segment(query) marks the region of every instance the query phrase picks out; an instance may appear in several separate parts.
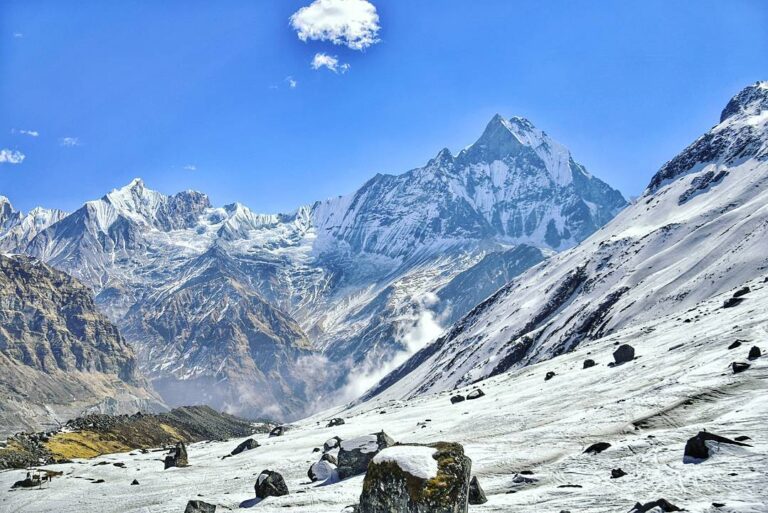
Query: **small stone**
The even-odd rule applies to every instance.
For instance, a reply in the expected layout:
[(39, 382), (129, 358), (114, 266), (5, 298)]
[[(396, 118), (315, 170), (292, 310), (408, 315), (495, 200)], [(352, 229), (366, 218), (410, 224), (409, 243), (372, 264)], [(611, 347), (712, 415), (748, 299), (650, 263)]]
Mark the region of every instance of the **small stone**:
[(621, 468), (611, 469), (611, 478), (613, 479), (617, 479), (627, 475), (625, 471), (624, 472)]
[(586, 359), (583, 363), (583, 369), (587, 369), (595, 366), (596, 364), (596, 362), (594, 360), (590, 359)]
[(134, 479), (131, 483), (132, 486), (138, 485), (140, 484), (138, 480)]
[(545, 377), (545, 381), (547, 381), (553, 378), (556, 374), (554, 371), (550, 371), (546, 373)]

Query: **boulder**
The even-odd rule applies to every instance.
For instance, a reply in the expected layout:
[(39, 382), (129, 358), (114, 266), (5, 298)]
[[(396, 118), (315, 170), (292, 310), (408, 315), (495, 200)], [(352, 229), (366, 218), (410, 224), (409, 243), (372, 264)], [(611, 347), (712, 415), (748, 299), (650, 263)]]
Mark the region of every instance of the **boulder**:
[(259, 447), (259, 443), (253, 439), (249, 438), (241, 443), (231, 451), (230, 455), (234, 456), (248, 450), (251, 450)]
[(281, 436), (285, 433), (286, 429), (285, 426), (277, 426), (271, 430), (269, 434), (269, 437), (274, 437)]
[(611, 447), (611, 444), (606, 442), (599, 442), (589, 446), (584, 452), (590, 454), (598, 454), (602, 452)]
[(184, 513), (215, 513), (216, 509), (216, 505), (213, 505), (202, 501), (196, 500), (190, 500), (187, 504)]
[(323, 452), (328, 452), (334, 449), (338, 448), (342, 440), (340, 437), (336, 436), (325, 442), (323, 448)]
[(138, 485), (140, 484), (138, 480), (134, 479), (131, 483), (132, 486)]
[(324, 454), (321, 458), (321, 461), (326, 461), (334, 465), (338, 465), (337, 457), (331, 452), (329, 452)]
[(468, 503), (471, 505), (478, 505), (486, 503), (488, 499), (487, 498), (476, 476), (473, 476), (470, 482), (468, 496)]
[(611, 478), (613, 479), (617, 479), (627, 475), (625, 471), (624, 472), (621, 468), (611, 469)]
[(451, 397), (450, 400), (452, 404), (456, 404), (465, 401), (465, 397), (459, 394), (456, 395)]
[(31, 476), (28, 472), (24, 480), (17, 481), (12, 485), (12, 489), (19, 488), (29, 488), (36, 487), (41, 485), (41, 481), (39, 476)]
[(548, 372), (547, 372), (544, 379), (547, 381), (553, 378), (556, 374), (554, 371), (550, 371)]
[(188, 458), (186, 448), (184, 442), (178, 442), (176, 446), (166, 456), (164, 460), (165, 469), (173, 467), (184, 467), (188, 466)]
[(321, 481), (325, 481), (332, 477), (337, 467), (333, 464), (326, 460), (322, 459), (312, 465), (311, 465), (307, 473), (308, 477), (312, 482)]
[(332, 427), (339, 426), (345, 424), (345, 423), (344, 419), (340, 418), (333, 418), (327, 425), (327, 427)]
[(631, 513), (646, 513), (651, 511), (656, 508), (663, 512), (669, 512), (684, 511), (662, 498), (655, 501), (642, 504), (637, 502), (630, 512)]
[(749, 286), (745, 286), (734, 293), (732, 297), (737, 298), (741, 297), (751, 292), (751, 290)]
[(751, 447), (750, 445), (707, 432), (702, 431), (687, 441), (684, 451), (684, 463), (697, 463), (709, 458), (710, 454), (707, 442), (714, 443), (721, 443), (742, 446)]
[(341, 442), (337, 459), (338, 461), (338, 473), (340, 478), (344, 479), (351, 476), (365, 473), (369, 463), (380, 451), (395, 444), (394, 440), (387, 435), (383, 431), (378, 433), (363, 436)]
[(742, 343), (742, 342), (738, 340), (736, 341), (735, 341), (727, 347), (730, 350), (740, 347)]
[(590, 359), (586, 359), (583, 363), (583, 369), (587, 369), (595, 366), (596, 364), (596, 362), (594, 360)]
[(635, 358), (635, 352), (634, 348), (630, 345), (626, 344), (622, 344), (614, 351), (613, 355), (616, 366), (617, 365), (625, 363), (631, 361)]
[(757, 359), (761, 357), (761, 351), (759, 347), (757, 346), (753, 346), (750, 350), (748, 354), (748, 358), (749, 360), (753, 360)]
[(399, 445), (382, 450), (373, 458), (366, 474), (357, 513), (466, 513), (468, 509), (471, 465), (471, 460), (465, 456), (461, 444), (440, 442), (435, 444), (425, 445)]
[(485, 394), (482, 390), (478, 388), (470, 392), (466, 397), (467, 400), (472, 400), (480, 398), (484, 396), (485, 396)]
[(280, 496), (287, 495), (289, 492), (284, 479), (280, 473), (269, 470), (264, 470), (259, 474), (254, 488), (255, 488), (256, 497), (262, 499), (272, 496)]
[(734, 307), (738, 305), (744, 301), (744, 298), (740, 297), (733, 297), (726, 299), (723, 304), (723, 308), (730, 308)]
[(732, 362), (732, 370), (734, 374), (740, 373), (745, 371), (750, 368), (750, 364), (742, 362)]

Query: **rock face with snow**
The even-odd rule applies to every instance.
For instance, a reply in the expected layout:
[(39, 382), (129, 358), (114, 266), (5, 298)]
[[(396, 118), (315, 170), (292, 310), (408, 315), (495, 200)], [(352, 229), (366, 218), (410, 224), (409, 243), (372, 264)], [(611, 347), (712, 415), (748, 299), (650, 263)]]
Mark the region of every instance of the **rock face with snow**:
[(33, 255), (83, 281), (95, 291), (97, 303), (137, 350), (140, 368), (171, 406), (200, 401), (242, 415), (292, 419), (327, 404), (351, 399), (347, 385), (420, 348), (444, 326), (463, 316), (504, 283), (552, 253), (582, 241), (626, 205), (623, 197), (577, 164), (568, 150), (524, 119), (495, 116), (475, 143), (455, 155), (444, 149), (425, 166), (400, 175), (377, 175), (354, 193), (305, 206), (289, 214), (261, 215), (238, 203), (215, 208), (204, 194), (188, 191), (169, 196), (149, 189), (138, 179), (68, 214), (54, 212), (20, 215), (4, 198), (0, 205), (0, 249)]
[[(599, 231), (573, 249), (558, 254), (517, 277), (452, 326), (442, 338), (420, 351), (381, 382), (368, 396), (407, 397), (433, 391), (446, 390), (569, 352), (580, 344), (658, 317), (678, 313), (683, 323), (688, 309), (712, 297), (729, 297), (751, 279), (764, 274), (767, 262), (762, 242), (768, 238), (768, 162), (765, 149), (768, 142), (767, 82), (762, 82), (745, 89), (730, 101), (718, 124), (659, 170), (642, 196)], [(709, 181), (709, 173), (720, 177)]]
[(338, 474), (341, 479), (365, 473), (371, 460), (382, 450), (395, 444), (394, 440), (382, 431), (374, 434), (358, 437), (340, 442), (340, 447), (338, 455)]
[(0, 375), (0, 432), (6, 433), (26, 429), (38, 429), (73, 416), (110, 398), (113, 403), (115, 413), (130, 411), (143, 407), (152, 409), (160, 406), (159, 398), (147, 390), (147, 383), (139, 374), (134, 353), (111, 322), (97, 311), (90, 290), (77, 280), (38, 261), (24, 256), (7, 257), (0, 254)]
[(358, 508), (358, 513), (388, 513), (392, 512), (413, 513), (466, 513), (468, 509), (471, 464), (471, 460), (464, 455), (463, 447), (459, 444), (440, 442), (432, 445), (397, 445), (383, 450), (373, 458), (366, 474)]

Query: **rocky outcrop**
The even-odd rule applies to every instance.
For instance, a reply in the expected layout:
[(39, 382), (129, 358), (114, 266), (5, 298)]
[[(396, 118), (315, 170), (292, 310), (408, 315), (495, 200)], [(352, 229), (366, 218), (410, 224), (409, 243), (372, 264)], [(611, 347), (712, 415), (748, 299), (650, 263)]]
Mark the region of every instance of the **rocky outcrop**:
[(338, 457), (338, 474), (341, 479), (365, 473), (371, 460), (382, 450), (395, 444), (394, 440), (382, 431), (374, 434), (362, 436), (341, 442)]
[(463, 447), (459, 444), (441, 442), (429, 445), (399, 445), (382, 450), (372, 461), (366, 474), (358, 508), (358, 513), (389, 513), (395, 511), (401, 513), (467, 513), (470, 487), (471, 460), (464, 455)]
[(697, 463), (710, 457), (710, 449), (708, 444), (727, 444), (739, 446), (750, 447), (750, 445), (704, 431), (687, 440), (684, 452), (684, 462), (689, 463)]
[(263, 470), (258, 477), (255, 486), (255, 493), (257, 498), (262, 499), (272, 496), (280, 496), (287, 495), (289, 492), (288, 488), (283, 477), (280, 473), (270, 470)]
[(175, 448), (171, 449), (170, 453), (165, 457), (164, 461), (165, 469), (173, 467), (185, 467), (189, 465), (187, 452), (184, 442), (178, 442)]
[(473, 476), (470, 482), (469, 488), (468, 499), (468, 503), (471, 505), (478, 505), (486, 503), (488, 500), (476, 476)]

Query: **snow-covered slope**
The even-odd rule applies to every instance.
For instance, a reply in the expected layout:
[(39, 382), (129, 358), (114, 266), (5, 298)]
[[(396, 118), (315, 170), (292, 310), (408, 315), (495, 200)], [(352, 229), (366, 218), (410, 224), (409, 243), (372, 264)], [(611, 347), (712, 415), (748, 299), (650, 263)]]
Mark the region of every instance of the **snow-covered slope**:
[[(566, 248), (585, 238), (626, 204), (621, 195), (593, 176), (573, 160), (568, 150), (524, 119), (495, 116), (478, 141), (455, 155), (444, 149), (424, 167), (399, 175), (377, 175), (353, 194), (305, 206), (289, 214), (261, 215), (238, 203), (215, 208), (204, 194), (187, 190), (169, 197), (148, 188), (138, 179), (54, 222), (44, 223), (3, 249), (31, 254), (91, 285), (99, 305), (137, 347), (142, 370), (155, 382), (172, 405), (198, 400), (244, 415), (266, 414), (265, 402), (273, 403), (268, 413), (280, 418), (295, 418), (301, 408), (336, 403), (357, 392), (351, 381), (370, 380), (439, 334), (441, 328), (462, 315), (507, 280), (553, 251)], [(479, 264), (473, 276), (489, 280), (476, 287), (457, 286), (453, 279)], [(256, 376), (248, 386), (235, 385), (241, 376)], [(199, 395), (185, 398), (186, 389), (199, 389)], [(267, 347), (244, 341), (268, 341)], [(217, 315), (225, 307), (232, 317)]]
[(747, 281), (767, 274), (768, 260), (765, 242), (768, 238), (768, 119), (766, 82), (760, 82), (745, 89), (731, 100), (722, 115), (722, 121), (667, 164), (654, 177), (644, 195), (586, 241), (571, 250), (559, 254), (519, 276), (453, 326), (443, 338), (414, 356), (370, 393), (401, 397), (448, 389), (551, 358), (592, 340), (667, 315), (680, 315), (680, 322), (691, 322), (690, 309), (714, 297), (721, 297)]
[(5, 196), (0, 196), (0, 250), (13, 249), (23, 247), (31, 241), (38, 233), (67, 216), (66, 212), (55, 209), (50, 210), (38, 207), (25, 214), (14, 209), (9, 200)]

